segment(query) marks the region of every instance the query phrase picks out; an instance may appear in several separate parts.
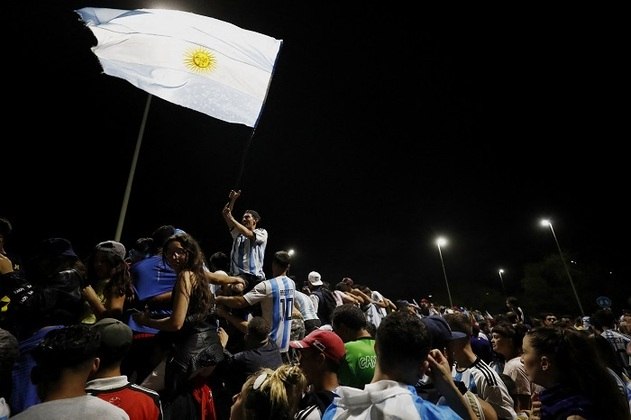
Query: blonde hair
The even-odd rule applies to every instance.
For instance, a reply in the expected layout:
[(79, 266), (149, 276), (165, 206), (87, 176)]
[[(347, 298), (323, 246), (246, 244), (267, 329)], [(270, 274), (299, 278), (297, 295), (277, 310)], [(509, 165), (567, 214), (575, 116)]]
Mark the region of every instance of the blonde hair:
[(246, 395), (241, 395), (245, 402), (246, 419), (292, 419), (297, 411), (299, 402), (308, 385), (305, 375), (298, 366), (283, 364), (275, 370), (263, 368), (247, 378), (244, 389)]

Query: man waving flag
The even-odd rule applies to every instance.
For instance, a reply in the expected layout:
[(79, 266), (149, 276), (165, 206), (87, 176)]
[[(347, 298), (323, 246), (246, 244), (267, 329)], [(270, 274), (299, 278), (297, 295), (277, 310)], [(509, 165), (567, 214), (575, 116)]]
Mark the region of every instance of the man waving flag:
[(212, 18), (181, 11), (161, 9), (125, 10), (87, 7), (76, 11), (86, 25), (94, 34), (98, 42), (92, 49), (106, 74), (125, 79), (137, 87), (163, 99), (231, 123), (240, 123), (254, 128), (265, 100), (276, 60), (282, 41), (259, 33), (243, 29), (232, 24)]

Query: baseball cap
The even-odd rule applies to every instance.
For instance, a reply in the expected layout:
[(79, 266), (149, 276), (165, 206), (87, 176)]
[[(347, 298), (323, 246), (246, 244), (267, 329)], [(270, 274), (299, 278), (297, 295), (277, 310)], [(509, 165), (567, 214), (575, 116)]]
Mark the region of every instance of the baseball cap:
[(448, 323), (441, 316), (435, 315), (422, 317), (421, 321), (423, 322), (430, 333), (432, 340), (432, 346), (436, 347), (445, 344), (450, 341), (467, 337), (466, 333), (458, 331), (452, 331)]
[(45, 257), (56, 258), (62, 256), (77, 258), (77, 255), (73, 249), (70, 241), (64, 238), (60, 238), (52, 237), (54, 238), (49, 238), (42, 241), (38, 244), (35, 254), (40, 257)]
[(326, 355), (325, 356), (339, 364), (344, 357), (346, 352), (343, 341), (336, 333), (332, 331), (316, 329), (310, 333), (301, 340), (297, 341), (291, 341), (289, 345), (292, 348), (298, 349), (315, 348)]
[(125, 260), (126, 254), (126, 250), (125, 246), (121, 243), (113, 240), (109, 240), (107, 241), (101, 242), (94, 248), (98, 251), (110, 253), (120, 257), (121, 260)]
[(311, 286), (319, 286), (323, 284), (320, 273), (319, 273), (315, 271), (311, 271), (308, 275), (308, 280)]
[(114, 318), (103, 318), (92, 325), (92, 329), (100, 333), (101, 339), (101, 348), (108, 350), (115, 350), (131, 345), (133, 336), (132, 330), (124, 323)]

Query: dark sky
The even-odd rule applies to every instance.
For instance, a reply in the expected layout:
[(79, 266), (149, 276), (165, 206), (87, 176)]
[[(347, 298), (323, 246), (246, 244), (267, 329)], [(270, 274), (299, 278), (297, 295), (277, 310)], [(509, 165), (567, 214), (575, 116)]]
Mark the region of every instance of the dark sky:
[[(554, 7), (543, 10), (419, 10), (410, 2), (320, 2), (174, 1), (168, 7), (213, 17), (284, 40), (268, 97), (249, 149), (250, 127), (227, 123), (153, 97), (121, 239), (127, 245), (164, 223), (173, 224), (197, 236), (207, 253), (229, 249), (230, 238), (220, 212), (230, 189), (236, 187), (243, 160), (242, 195), (234, 212), (239, 217), (246, 208), (258, 209), (270, 234), (267, 256), (280, 249), (296, 249), (292, 272), (301, 282), (312, 269), (322, 273), (324, 280), (335, 283), (347, 275), (393, 298), (433, 295), (446, 301), (444, 280), (435, 240), (441, 234), (451, 241), (442, 251), (454, 301), (466, 303), (469, 288), (499, 288), (498, 267), (505, 268), (504, 281), (515, 285), (523, 276), (524, 265), (557, 252), (551, 233), (537, 224), (541, 216), (551, 217), (560, 244), (578, 260), (608, 267), (616, 276), (595, 280), (628, 283), (628, 118), (628, 42), (624, 41), (621, 11)], [(98, 62), (89, 49), (94, 39), (72, 10), (85, 6), (123, 8), (159, 7), (157, 1), (95, 1), (11, 1), (5, 19), (5, 130), (2, 151), (4, 190), (0, 203), (0, 214), (15, 222), (13, 246), (25, 252), (33, 241), (52, 236), (67, 236), (85, 256), (97, 242), (114, 238), (147, 94), (121, 79), (101, 74)]]

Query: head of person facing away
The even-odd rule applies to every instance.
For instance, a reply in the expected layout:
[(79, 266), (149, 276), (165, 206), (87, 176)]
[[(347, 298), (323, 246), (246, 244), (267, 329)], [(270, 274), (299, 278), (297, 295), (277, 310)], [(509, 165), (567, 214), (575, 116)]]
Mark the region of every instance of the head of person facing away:
[(297, 365), (283, 364), (275, 370), (263, 368), (249, 377), (242, 387), (240, 392), (234, 396), (230, 414), (230, 420), (288, 420), (293, 419), (303, 394), (307, 388), (307, 380), (301, 369)]
[(509, 309), (516, 308), (520, 305), (518, 305), (518, 300), (516, 297), (510, 296), (511, 297), (507, 297), (505, 303), (506, 305)]
[(288, 271), (290, 267), (291, 263), (291, 255), (286, 251), (283, 250), (275, 252), (272, 262), (272, 273), (274, 277), (281, 275), (285, 275)]
[(100, 342), (99, 355), (100, 363), (99, 372), (115, 370), (119, 369), (122, 362), (131, 347), (133, 338), (133, 333), (129, 326), (121, 321), (114, 318), (103, 318), (92, 325), (92, 330), (100, 334)]
[(125, 260), (130, 266), (137, 262), (142, 260), (151, 255), (150, 251), (152, 246), (153, 242), (152, 238), (148, 237), (138, 237), (134, 242), (131, 248), (129, 249)]
[(176, 233), (176, 228), (172, 225), (163, 225), (154, 230), (151, 236), (152, 242), (149, 251), (150, 255), (159, 255), (162, 251), (162, 247), (168, 238)]
[(259, 316), (254, 316), (249, 320), (247, 327), (247, 331), (245, 337), (246, 347), (250, 349), (256, 348), (260, 347), (264, 345), (268, 342), (270, 330), (270, 326), (264, 318)]
[(597, 333), (601, 333), (606, 330), (613, 329), (615, 328), (616, 321), (616, 317), (613, 312), (609, 309), (597, 309), (590, 317), (590, 323)]
[(33, 352), (33, 357), (36, 363), (31, 372), (31, 380), (37, 387), (38, 395), (43, 402), (54, 398), (50, 395), (54, 392), (60, 392), (61, 388), (77, 389), (80, 384), (82, 390), (90, 374), (96, 371), (99, 365), (98, 357), (100, 345), (100, 336), (98, 332), (83, 324), (76, 324), (49, 331)]
[(365, 313), (356, 305), (347, 303), (336, 307), (333, 311), (331, 318), (331, 321), (333, 329), (345, 343), (349, 341), (353, 341), (365, 336), (369, 335), (368, 328), (368, 324)]
[(230, 260), (229, 256), (224, 252), (218, 251), (209, 256), (208, 262), (208, 266), (210, 270), (214, 272), (219, 270), (225, 272), (225, 273), (229, 272)]
[(377, 329), (375, 340), (375, 350), (377, 357), (377, 364), (375, 372), (375, 377), (394, 380), (414, 386), (423, 375), (428, 365), (426, 359), (430, 350), (431, 338), (426, 327), (418, 316), (407, 311), (396, 311), (387, 315), (382, 321)]

